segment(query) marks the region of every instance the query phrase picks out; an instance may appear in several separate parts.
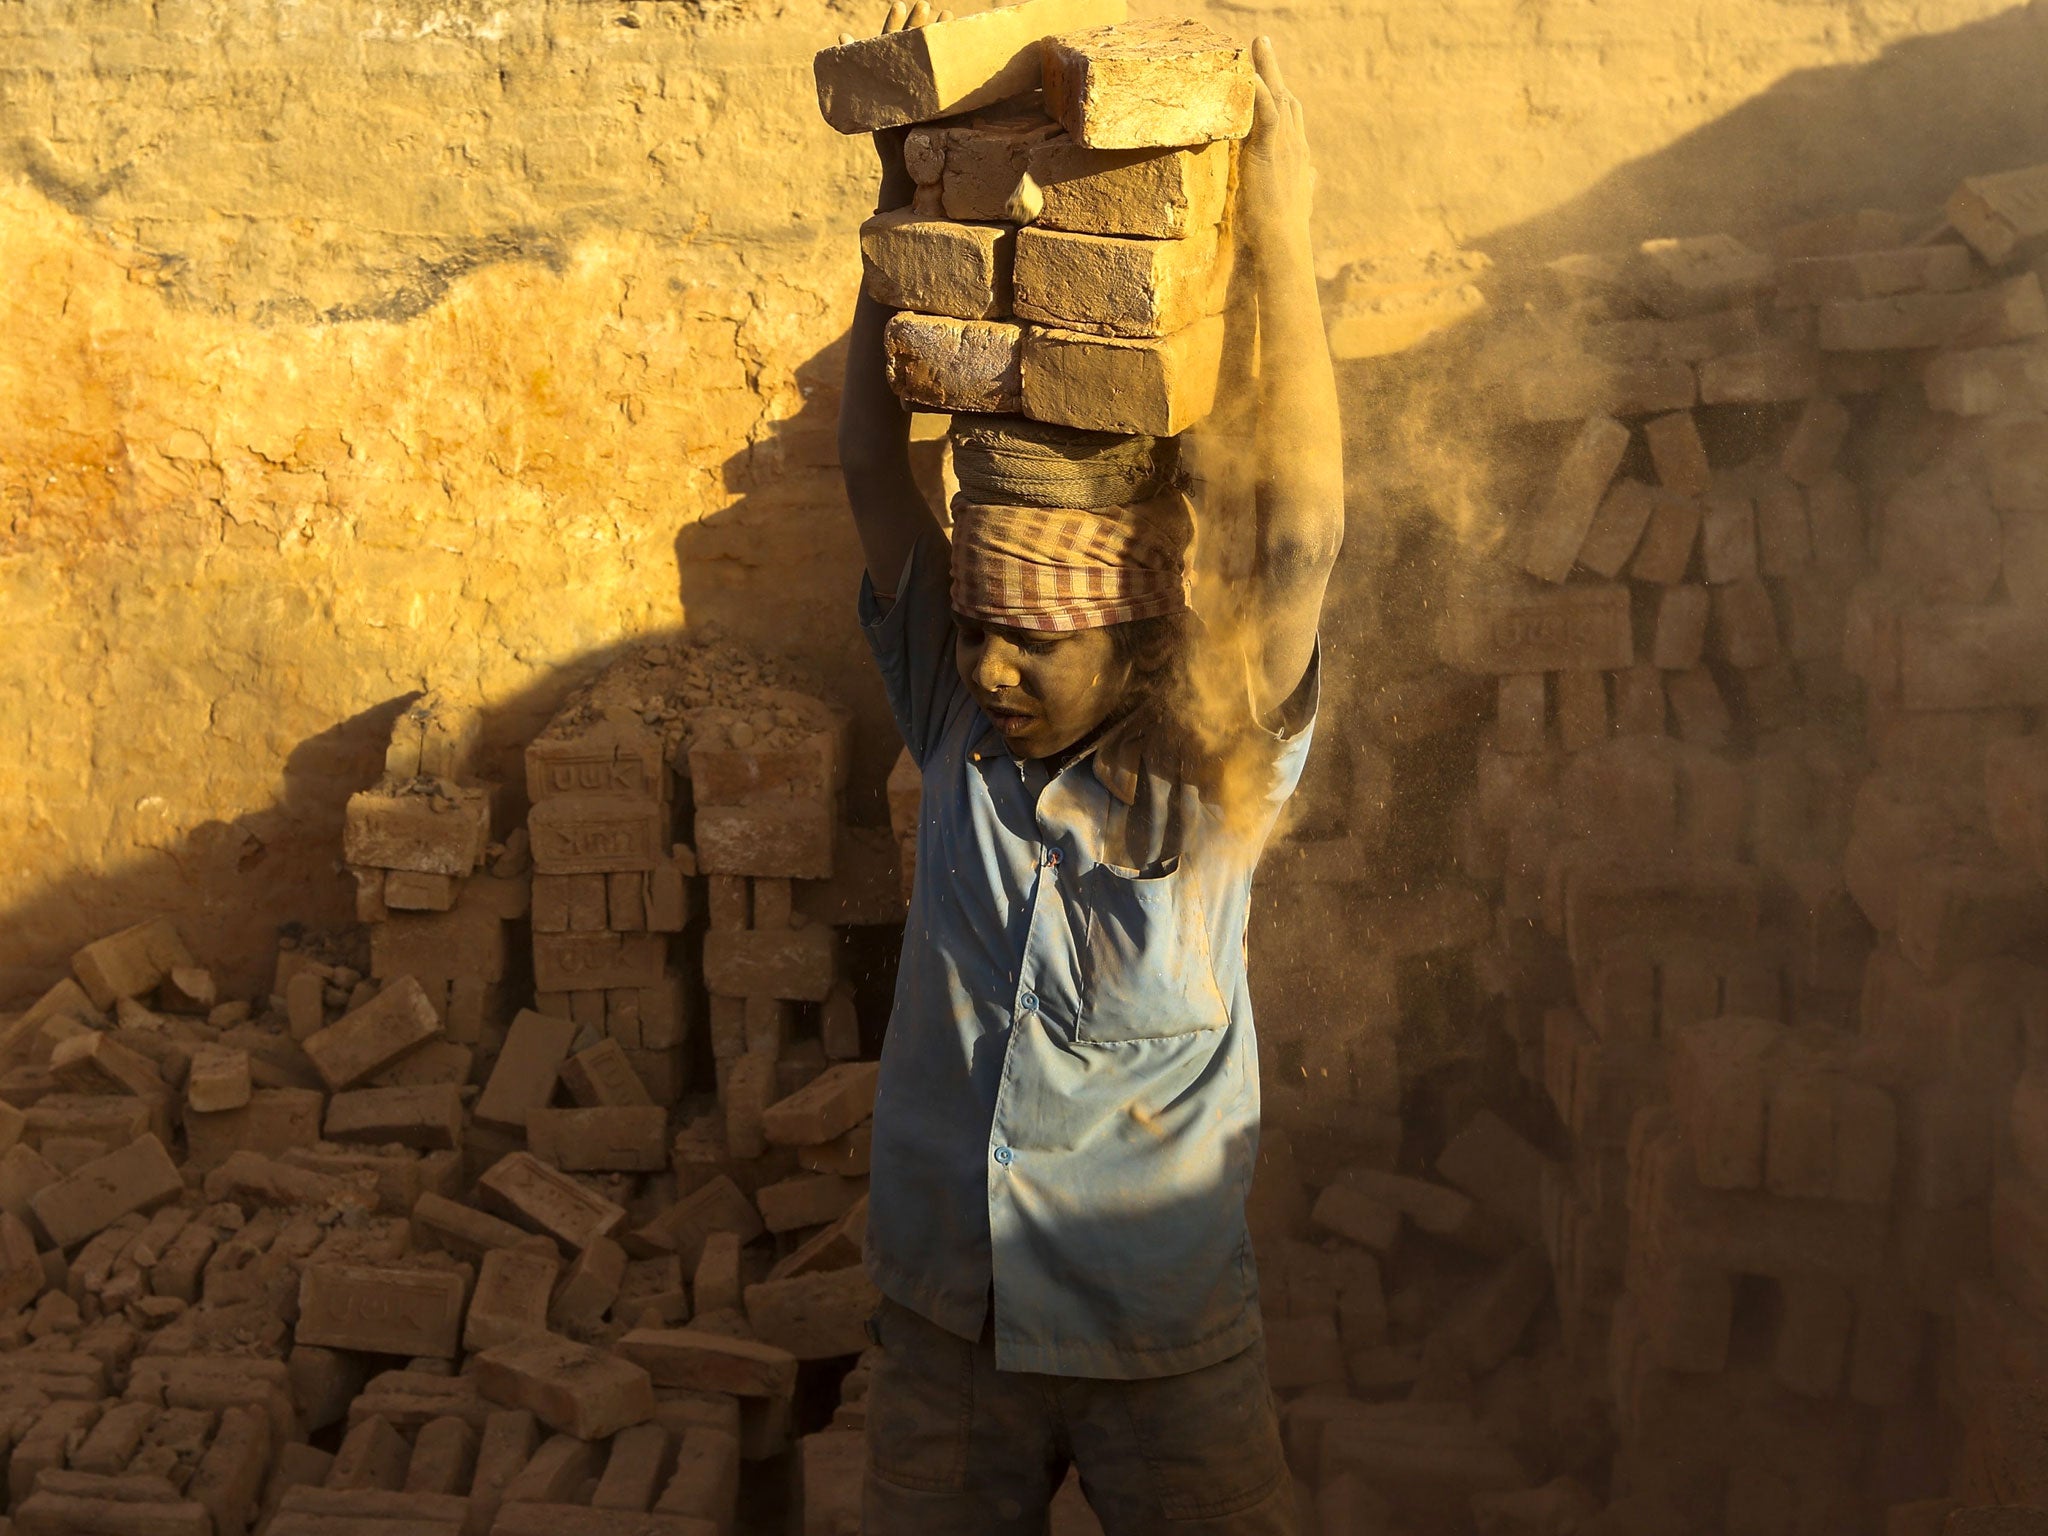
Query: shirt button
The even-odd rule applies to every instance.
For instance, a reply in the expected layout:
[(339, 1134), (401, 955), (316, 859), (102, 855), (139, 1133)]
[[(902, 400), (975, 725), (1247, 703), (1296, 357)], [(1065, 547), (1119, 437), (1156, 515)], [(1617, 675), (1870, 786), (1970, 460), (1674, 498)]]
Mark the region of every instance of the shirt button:
[(1046, 857), (1046, 862), (1053, 867), (1058, 867), (1062, 861), (1062, 854), (1060, 849), (1056, 847), (1048, 850)]
[(993, 1152), (993, 1156), (996, 1163), (1006, 1167), (1010, 1165), (1013, 1159), (1012, 1149), (1005, 1145), (998, 1145)]
[(1020, 999), (1021, 1008), (1027, 1012), (1035, 1011), (1038, 1006), (1038, 1000), (1034, 992), (1025, 992)]

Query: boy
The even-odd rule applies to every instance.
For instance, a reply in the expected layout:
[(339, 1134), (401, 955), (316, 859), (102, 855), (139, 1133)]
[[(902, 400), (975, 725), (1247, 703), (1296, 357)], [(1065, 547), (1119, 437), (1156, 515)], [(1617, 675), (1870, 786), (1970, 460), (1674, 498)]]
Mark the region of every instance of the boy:
[[(1070, 1463), (1108, 1535), (1248, 1536), (1296, 1529), (1265, 1368), (1244, 1209), (1257, 1132), (1257, 1062), (1243, 960), (1246, 910), (1258, 850), (1301, 770), (1316, 704), (1316, 625), (1343, 524), (1338, 412), (1307, 233), (1311, 177), (1300, 111), (1261, 38), (1255, 124), (1241, 155), (1236, 237), (1256, 272), (1258, 315), (1258, 557), (1227, 657), (1186, 611), (1189, 515), (1160, 444), (1042, 428), (1010, 418), (955, 418), (955, 463), (962, 482), (950, 545), (910, 476), (907, 417), (885, 382), (882, 308), (863, 295), (852, 328), (838, 448), (867, 567), (860, 616), (924, 787), (916, 876), (876, 1107), (866, 1265), (885, 1298), (875, 1326), (885, 1354), (869, 1392), (864, 1528), (873, 1536), (1038, 1536)], [(898, 134), (881, 135), (881, 210), (912, 201)], [(885, 30), (933, 19), (897, 0)]]

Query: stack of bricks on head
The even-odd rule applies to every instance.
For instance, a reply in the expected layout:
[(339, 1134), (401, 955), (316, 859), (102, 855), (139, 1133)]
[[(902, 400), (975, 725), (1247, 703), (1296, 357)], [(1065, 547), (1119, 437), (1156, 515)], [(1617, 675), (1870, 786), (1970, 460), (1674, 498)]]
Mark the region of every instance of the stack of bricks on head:
[(1216, 396), (1232, 250), (1227, 225), (1235, 144), (1251, 126), (1254, 82), (1247, 50), (1194, 20), (1125, 21), (1123, 0), (1027, 0), (1023, 3), (837, 46), (815, 60), (820, 103), (828, 124), (846, 134), (910, 126), (903, 156), (918, 189), (911, 206), (880, 212), (860, 230), (868, 295), (896, 311), (884, 333), (889, 379), (904, 403), (920, 410), (1018, 415), (1048, 424), (1110, 433), (1173, 437), (1208, 414)]
[[(431, 694), (398, 716), (380, 783), (350, 799), (342, 839), (363, 926), (338, 936), (287, 929), (267, 1001), (223, 1001), (169, 919), (154, 919), (86, 946), (66, 979), (0, 1029), (0, 1465), (8, 1530), (51, 1536), (730, 1536), (751, 1504), (840, 1524), (857, 1505), (866, 1321), (878, 1299), (859, 1265), (874, 1081), (843, 957), (845, 928), (902, 921), (891, 834), (842, 826), (849, 717), (768, 664), (709, 640), (633, 651), (574, 696), (526, 751), (527, 824), (493, 841), (494, 786), (473, 781), (476, 722)], [(515, 936), (531, 929), (533, 1007), (517, 1007)]]

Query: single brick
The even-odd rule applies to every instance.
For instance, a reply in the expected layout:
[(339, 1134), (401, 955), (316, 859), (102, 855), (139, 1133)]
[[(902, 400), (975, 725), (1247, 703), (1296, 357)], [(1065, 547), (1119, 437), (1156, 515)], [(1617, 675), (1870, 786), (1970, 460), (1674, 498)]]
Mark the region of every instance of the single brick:
[(642, 931), (647, 930), (646, 891), (651, 872), (617, 872), (606, 875), (607, 907), (607, 926), (618, 932)]
[(1040, 84), (1040, 40), (1055, 33), (1122, 22), (1126, 12), (1121, 0), (1026, 0), (1025, 4), (965, 14), (951, 20), (860, 39), (823, 50), (813, 59), (820, 109), (827, 123), (844, 134), (864, 133), (968, 112), (1032, 90)]
[(493, 1250), (484, 1254), (463, 1326), (462, 1348), (473, 1353), (530, 1335), (545, 1334), (548, 1330), (549, 1304), (560, 1267), (556, 1254), (532, 1247)]
[(1139, 339), (1095, 335), (1045, 327), (1029, 327), (1024, 335), (1021, 365), (1023, 414), (1035, 420), (1092, 430), (1174, 437), (1206, 416), (1214, 404), (1221, 365), (1225, 329), (1222, 316), (1213, 314), (1164, 337)]
[(1557, 709), (1560, 743), (1568, 753), (1582, 752), (1605, 740), (1610, 732), (1606, 673), (1600, 672), (1576, 671), (1560, 673), (1557, 678)]
[(385, 911), (411, 911), (444, 912), (451, 910), (459, 898), (463, 883), (460, 878), (447, 875), (394, 870), (386, 873), (379, 891)]
[(1009, 316), (1012, 305), (1012, 270), (1019, 240), (1013, 225), (963, 222), (927, 216), (908, 208), (875, 214), (860, 227), (860, 245), (865, 265), (865, 292), (884, 307), (964, 320), (996, 320)]
[(1780, 466), (1784, 474), (1802, 486), (1813, 483), (1832, 470), (1851, 425), (1850, 413), (1840, 402), (1823, 396), (1817, 396), (1807, 401), (1781, 452)]
[(671, 1434), (659, 1424), (641, 1424), (621, 1431), (613, 1439), (603, 1472), (589, 1503), (593, 1509), (622, 1511), (636, 1514), (649, 1510), (655, 1502), (672, 1462)]
[(582, 873), (557, 876), (565, 882), (568, 917), (566, 931), (584, 933), (598, 932), (608, 929), (608, 892), (610, 876), (604, 873)]
[(903, 312), (891, 317), (884, 330), (885, 359), (890, 386), (905, 403), (941, 411), (976, 411), (1014, 414), (1022, 408), (1021, 363), (1024, 328), (1008, 322), (962, 321)]
[(108, 1033), (89, 1031), (57, 1041), (50, 1051), (47, 1067), (61, 1090), (84, 1095), (127, 1094), (146, 1099), (158, 1099), (167, 1093), (166, 1083), (154, 1064)]
[(686, 1266), (694, 1268), (713, 1234), (723, 1232), (735, 1234), (742, 1243), (751, 1241), (766, 1230), (758, 1210), (729, 1177), (722, 1174), (711, 1179), (676, 1204), (651, 1228), (674, 1251)]
[(71, 963), (75, 975), (96, 1009), (111, 1009), (118, 998), (138, 998), (157, 986), (173, 968), (194, 963), (174, 925), (166, 918), (154, 918), (90, 943), (74, 954)]
[(652, 1102), (617, 1041), (607, 1039), (566, 1059), (561, 1066), (561, 1078), (578, 1105), (588, 1108), (612, 1106), (643, 1106)]
[(702, 1425), (685, 1430), (678, 1447), (675, 1468), (655, 1505), (655, 1512), (708, 1522), (715, 1531), (728, 1534), (734, 1526), (740, 1481), (742, 1450), (739, 1438)]
[(1130, 337), (1159, 337), (1171, 334), (1221, 309), (1230, 266), (1228, 242), (1214, 229), (1204, 229), (1178, 240), (1155, 240), (1065, 232), (1032, 226), (1017, 234), (1015, 257), (1015, 308), (1020, 317), (1056, 327)]
[(1047, 111), (1063, 125), (1076, 144), (1101, 150), (1180, 146), (1245, 137), (1251, 126), (1256, 85), (1248, 49), (1197, 20), (1178, 18), (1153, 18), (1056, 36), (1045, 43), (1043, 78)]
[[(709, 874), (768, 876), (807, 879), (828, 879), (833, 871), (835, 817), (831, 801), (821, 796), (778, 802), (759, 802), (743, 805), (706, 805), (698, 809), (695, 826), (699, 867)], [(897, 315), (891, 325), (906, 318)]]
[(1706, 582), (1717, 584), (1754, 578), (1758, 572), (1754, 499), (1746, 492), (1729, 485), (1710, 491), (1703, 500), (1701, 519), (1703, 569)]
[(1689, 570), (1701, 523), (1701, 509), (1697, 500), (1666, 494), (1657, 498), (1630, 568), (1630, 576), (1637, 581), (1668, 585), (1683, 581)]
[(445, 1415), (431, 1419), (419, 1429), (408, 1465), (403, 1492), (409, 1495), (458, 1496), (467, 1492), (476, 1464), (479, 1436), (477, 1428), (459, 1416)]
[(1796, 678), (1783, 655), (1772, 598), (1763, 582), (1754, 580), (1713, 588), (1715, 652), (1737, 670), (1750, 722), (1760, 731), (1799, 723), (1803, 709)]
[(547, 1326), (566, 1331), (596, 1329), (620, 1293), (628, 1262), (624, 1248), (609, 1239), (598, 1239), (578, 1254), (546, 1304)]
[(741, 1234), (732, 1230), (706, 1233), (695, 1268), (692, 1283), (696, 1309), (701, 1313), (740, 1308), (743, 1303), (741, 1276)]
[(1527, 529), (1523, 567), (1533, 575), (1550, 582), (1561, 582), (1573, 566), (1629, 442), (1629, 430), (1611, 418), (1596, 416), (1586, 422), (1561, 462), (1544, 503)]
[(1694, 1176), (1703, 1187), (1719, 1190), (1756, 1189), (1763, 1183), (1766, 1163), (1767, 1064), (1783, 1037), (1782, 1026), (1763, 1020), (1722, 1017), (1674, 1031), (1670, 1065), (1670, 1093), (1692, 1155)]
[(1969, 250), (1961, 246), (1949, 244), (1801, 256), (1783, 261), (1779, 270), (1778, 300), (1780, 304), (1814, 306), (1831, 300), (1878, 298), (1900, 293), (1958, 291), (1972, 286), (1975, 279)]
[(460, 1342), (467, 1274), (460, 1270), (336, 1264), (307, 1268), (300, 1281), (296, 1340), (339, 1349), (453, 1360)]
[(675, 1254), (662, 1254), (648, 1259), (627, 1261), (612, 1308), (612, 1321), (640, 1326), (680, 1326), (690, 1315), (689, 1295), (684, 1283), (682, 1263)]
[(1015, 221), (1029, 212), (1019, 195), (1032, 147), (1060, 133), (1057, 125), (1035, 110), (1014, 111), (1000, 108), (962, 122), (932, 124), (910, 130), (904, 146), (905, 165), (922, 187), (937, 187), (944, 215), (952, 220), (988, 222)]
[(1771, 256), (1753, 249), (1727, 234), (1706, 235), (1643, 241), (1627, 272), (1634, 289), (1658, 314), (1670, 317), (1692, 316), (1729, 308), (1767, 288), (1775, 272)]
[(492, 1400), (528, 1410), (552, 1428), (584, 1440), (598, 1439), (654, 1417), (654, 1399), (649, 1373), (627, 1358), (550, 1336), (516, 1340), (474, 1356), (473, 1368), (479, 1390)]
[(846, 1132), (872, 1115), (879, 1071), (878, 1063), (839, 1062), (798, 1092), (767, 1107), (761, 1125), (768, 1139), (779, 1145), (808, 1146), (826, 1142)]
[(638, 1329), (627, 1333), (612, 1346), (619, 1355), (640, 1365), (662, 1387), (725, 1393), (744, 1398), (788, 1398), (795, 1389), (797, 1358), (784, 1349), (754, 1340), (690, 1329)]
[(773, 1266), (766, 1278), (777, 1281), (797, 1276), (854, 1267), (861, 1264), (867, 1217), (866, 1195), (862, 1196), (833, 1222), (817, 1231)]
[(1644, 423), (1643, 430), (1661, 486), (1681, 496), (1696, 496), (1704, 493), (1711, 485), (1711, 471), (1693, 411), (1684, 410), (1657, 417)]
[(1617, 577), (1637, 550), (1657, 499), (1649, 486), (1632, 477), (1621, 477), (1603, 497), (1577, 554), (1578, 565), (1608, 580)]
[(2029, 272), (1992, 288), (1955, 293), (1907, 294), (1875, 299), (1830, 301), (1820, 307), (1820, 345), (1830, 352), (1911, 350), (1941, 347), (1979, 347), (2026, 340), (2048, 331), (2048, 308), (2037, 275)]
[(477, 1122), (512, 1130), (523, 1130), (531, 1110), (545, 1106), (552, 1095), (559, 1072), (570, 1050), (577, 1029), (571, 1021), (554, 1017), (523, 1009), (513, 1020), (490, 1077), (473, 1109)]
[(1398, 1209), (1367, 1193), (1337, 1183), (1322, 1189), (1311, 1211), (1311, 1220), (1317, 1227), (1378, 1253), (1388, 1253), (1398, 1237), (1401, 1218)]
[(577, 993), (659, 985), (665, 972), (669, 947), (665, 935), (656, 933), (618, 933), (604, 930), (558, 933), (536, 933), (533, 937), (533, 964), (537, 991)]
[(624, 1209), (527, 1153), (517, 1151), (501, 1159), (482, 1175), (477, 1184), (485, 1200), (513, 1219), (552, 1236), (573, 1250), (579, 1250), (598, 1238), (609, 1236), (625, 1221)]
[(185, 1187), (179, 1170), (155, 1135), (143, 1135), (116, 1151), (88, 1161), (71, 1174), (35, 1190), (27, 1202), (55, 1247), (72, 1248), (130, 1213), (145, 1212), (180, 1196)]
[(1617, 669), (1632, 664), (1633, 640), (1628, 587), (1618, 583), (1595, 583), (1552, 586), (1531, 581), (1510, 581), (1474, 588), (1449, 604), (1438, 625), (1437, 644), (1442, 660), (1463, 670), (1494, 675)]
[(1755, 506), (1758, 568), (1762, 575), (1776, 577), (1795, 575), (1811, 563), (1813, 550), (1808, 524), (1805, 494), (1798, 485), (1780, 475), (1763, 476), (1756, 489)]
[(544, 1241), (535, 1234), (438, 1193), (422, 1193), (411, 1212), (411, 1224), (415, 1238), (460, 1257), (480, 1259), (495, 1249), (510, 1248)]
[(799, 1146), (796, 1153), (799, 1166), (811, 1172), (836, 1174), (845, 1177), (862, 1177), (869, 1173), (872, 1141), (872, 1127), (863, 1123), (826, 1142)]
[(2026, 241), (2048, 232), (2048, 165), (2041, 165), (1964, 179), (1944, 206), (1949, 223), (1989, 262), (1996, 266), (2010, 259)]
[(580, 875), (652, 870), (670, 845), (664, 802), (650, 798), (572, 794), (553, 796), (531, 807), (528, 822), (534, 871), (543, 875)]
[(531, 1459), (539, 1438), (534, 1415), (526, 1410), (499, 1410), (490, 1412), (484, 1420), (480, 1436), (475, 1470), (469, 1487), (472, 1519), (488, 1530), (508, 1486)]
[(442, 1033), (442, 1023), (419, 982), (408, 975), (387, 984), (375, 998), (303, 1041), (303, 1049), (331, 1091), (350, 1087)]
[(545, 735), (529, 744), (524, 759), (527, 794), (532, 804), (563, 795), (606, 795), (630, 800), (657, 801), (670, 797), (670, 779), (660, 735), (635, 719), (599, 719), (572, 735)]
[(690, 876), (696, 874), (695, 853), (681, 845), (675, 845), (647, 876), (644, 902), (647, 928), (652, 932), (675, 933), (683, 931), (692, 916)]
[(1219, 224), (1228, 201), (1231, 169), (1231, 145), (1218, 141), (1192, 147), (1126, 150), (1090, 149), (1063, 136), (1030, 145), (1028, 170), (1044, 199), (1033, 228), (1160, 239), (1181, 239)]
[(527, 1141), (534, 1156), (555, 1167), (573, 1171), (657, 1172), (667, 1166), (667, 1110), (659, 1104), (578, 1108), (538, 1108), (528, 1113)]
[(865, 1192), (865, 1180), (847, 1179), (830, 1174), (804, 1174), (766, 1184), (757, 1191), (755, 1200), (768, 1231), (781, 1234), (838, 1220)]
[(186, 1097), (188, 1110), (206, 1113), (217, 1113), (241, 1108), (249, 1102), (252, 1091), (250, 1056), (246, 1050), (210, 1043), (196, 1046), (187, 1072)]
[(715, 994), (731, 997), (821, 1001), (828, 996), (838, 976), (839, 936), (830, 928), (816, 923), (803, 928), (710, 930), (704, 937), (703, 962), (705, 985)]
[(374, 1145), (399, 1144), (423, 1150), (451, 1149), (460, 1146), (464, 1119), (462, 1091), (456, 1082), (433, 1085), (361, 1089), (335, 1094), (329, 1102), (324, 1128), (327, 1140), (366, 1143)]

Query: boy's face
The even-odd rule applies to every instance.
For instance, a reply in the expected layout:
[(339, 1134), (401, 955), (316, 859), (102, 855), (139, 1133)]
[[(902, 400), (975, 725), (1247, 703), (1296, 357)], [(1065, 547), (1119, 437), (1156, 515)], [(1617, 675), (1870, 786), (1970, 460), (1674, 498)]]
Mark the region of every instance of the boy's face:
[(1052, 633), (987, 626), (956, 616), (956, 663), (958, 671), (1015, 756), (1028, 759), (1053, 756), (1080, 741), (1107, 719), (1121, 702), (1131, 681), (1132, 665), (1118, 656), (1107, 627)]

